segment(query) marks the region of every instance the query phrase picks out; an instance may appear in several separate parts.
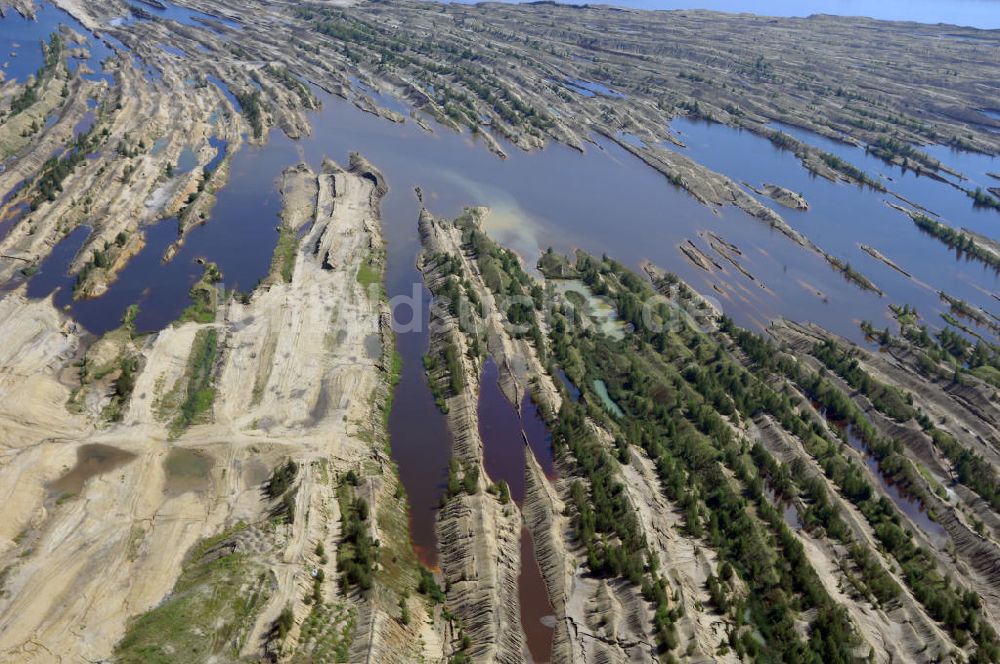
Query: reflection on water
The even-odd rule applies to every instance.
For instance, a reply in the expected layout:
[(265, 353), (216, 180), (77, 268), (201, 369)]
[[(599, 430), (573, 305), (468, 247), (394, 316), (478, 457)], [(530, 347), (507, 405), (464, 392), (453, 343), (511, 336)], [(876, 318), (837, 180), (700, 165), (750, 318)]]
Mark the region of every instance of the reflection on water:
[(526, 646), (528, 650), (526, 661), (537, 664), (550, 662), (552, 651), (552, 641), (554, 630), (553, 612), (536, 557), (533, 541), (527, 527), (523, 527), (521, 533), (521, 575), (519, 581), (519, 597), (522, 627), (526, 638)]
[(609, 412), (619, 418), (624, 417), (624, 413), (617, 404), (612, 399), (609, 394), (606, 383), (600, 379), (593, 380), (593, 387), (595, 392), (598, 396), (604, 408)]
[(764, 489), (764, 493), (769, 503), (776, 509), (781, 511), (783, 519), (786, 525), (793, 530), (800, 530), (802, 526), (801, 520), (797, 509), (794, 502), (785, 500), (774, 491), (770, 485), (765, 485)]
[[(815, 176), (803, 168), (794, 154), (777, 149), (766, 139), (744, 130), (679, 118), (670, 125), (688, 147), (676, 149), (717, 171), (755, 186), (773, 182), (803, 195), (811, 208), (802, 214), (787, 214), (767, 198), (760, 199), (783, 214), (787, 221), (826, 251), (857, 268), (887, 294), (884, 299), (849, 284), (827, 266), (799, 277), (811, 290), (802, 286), (800, 294), (780, 293), (787, 300), (782, 314), (798, 320), (811, 318), (844, 335), (843, 325), (858, 320), (889, 321), (887, 302), (912, 304), (932, 327), (940, 324), (937, 314), (948, 310), (937, 294), (938, 289), (989, 310), (997, 304), (988, 293), (1000, 291), (1000, 275), (980, 263), (954, 257), (954, 253), (936, 239), (920, 232), (907, 216), (888, 207), (886, 202), (896, 200), (892, 195)], [(882, 173), (893, 178), (884, 182), (892, 190), (942, 215), (945, 222), (957, 227), (967, 227), (994, 238), (1000, 238), (1000, 216), (994, 211), (974, 208), (966, 194), (952, 186), (888, 164), (861, 149), (782, 124), (781, 130), (857, 165), (873, 176)], [(988, 170), (992, 158), (961, 153), (937, 156), (957, 170), (968, 173)], [(800, 310), (794, 304), (818, 290), (831, 299), (825, 308), (840, 315), (841, 323), (828, 324), (828, 317), (816, 314), (815, 303)], [(860, 244), (870, 245), (914, 276), (910, 279), (862, 251)], [(762, 257), (745, 250), (740, 260), (757, 276)], [(840, 281), (838, 298), (829, 291), (831, 276)], [(856, 327), (845, 335), (858, 340)], [(854, 295), (843, 297), (845, 287)]]
[(29, 297), (36, 298), (47, 297), (55, 288), (60, 288), (62, 292), (69, 292), (71, 297), (72, 286), (76, 279), (74, 275), (69, 274), (69, 269), (74, 259), (91, 233), (91, 228), (84, 226), (80, 226), (73, 230), (68, 235), (58, 242), (49, 254), (40, 264), (37, 270), (28, 283), (27, 293)]
[(865, 442), (853, 426), (847, 426), (845, 432), (849, 445), (864, 456), (866, 464), (877, 479), (884, 492), (888, 495), (895, 505), (914, 523), (928, 535), (940, 538), (947, 538), (947, 533), (941, 525), (931, 519), (922, 501), (908, 492), (905, 488), (894, 482), (881, 471), (880, 465)]
[(582, 392), (574, 385), (566, 374), (564, 370), (558, 368), (557, 373), (559, 378), (568, 391), (572, 400), (577, 402), (580, 398)]
[[(886, 207), (877, 193), (811, 178), (792, 155), (775, 151), (765, 139), (719, 127), (681, 125), (687, 152), (712, 167), (758, 185), (764, 180), (803, 192), (813, 209), (788, 219), (822, 247), (860, 267), (889, 295), (883, 300), (848, 283), (820, 257), (734, 208), (706, 208), (613, 142), (599, 136), (584, 155), (558, 144), (536, 153), (524, 153), (500, 140), (510, 159), (499, 160), (469, 135), (439, 128), (431, 135), (410, 122), (390, 123), (363, 112), (345, 100), (319, 93), (324, 109), (312, 115), (314, 132), (297, 142), (275, 131), (263, 148), (247, 147), (233, 154), (229, 184), (220, 191), (208, 223), (193, 230), (172, 263), (162, 264), (163, 251), (176, 237), (176, 220), (164, 220), (145, 229), (147, 244), (100, 299), (72, 302), (67, 287), (57, 297), (89, 331), (99, 333), (117, 326), (128, 304), (139, 303), (139, 331), (157, 330), (172, 321), (187, 304), (187, 291), (201, 273), (196, 257), (219, 263), (226, 288), (250, 289), (266, 274), (277, 237), (275, 229), (281, 202), (274, 182), (284, 168), (303, 159), (318, 171), (325, 156), (345, 165), (351, 152), (358, 151), (384, 172), (391, 189), (382, 202), (382, 231), (387, 244), (386, 286), (388, 297), (416, 295), (417, 311), (398, 307), (393, 313), (399, 325), (416, 315), (414, 330), (396, 335), (403, 369), (389, 424), (393, 451), (411, 506), (411, 535), (424, 563), (435, 564), (434, 516), (450, 456), (450, 434), (428, 388), (420, 360), (428, 345), (426, 326), (429, 296), (414, 265), (419, 246), (416, 224), (420, 206), (411, 192), (420, 185), (427, 207), (438, 216), (456, 217), (466, 205), (487, 205), (494, 209), (486, 228), (519, 252), (530, 269), (544, 247), (568, 252), (576, 248), (613, 257), (636, 269), (644, 258), (678, 274), (703, 293), (716, 295), (724, 311), (739, 324), (758, 327), (777, 316), (814, 321), (837, 333), (860, 340), (857, 320), (885, 320), (887, 301), (916, 304), (926, 318), (943, 307), (933, 292), (860, 254), (856, 242), (869, 243), (930, 284), (977, 304), (999, 289), (995, 276), (973, 263), (947, 261), (938, 242), (915, 231), (908, 219)], [(711, 231), (740, 249), (740, 262), (757, 278), (752, 282), (730, 267), (710, 274), (685, 260), (676, 247), (688, 239), (705, 245)], [(970, 225), (990, 218), (972, 210), (962, 192), (922, 178), (935, 200), (926, 203), (944, 212), (962, 207)], [(551, 473), (544, 432), (532, 433), (527, 416), (523, 425), (535, 454)], [(523, 444), (505, 448), (517, 463), (495, 458), (489, 462), (516, 466), (512, 490), (523, 470)], [(36, 296), (47, 294), (55, 284), (31, 283)], [(67, 281), (65, 269), (47, 267)]]
[[(88, 37), (86, 45), (90, 55), (85, 61), (91, 73), (83, 76), (91, 81), (102, 77), (101, 61), (111, 54), (111, 49), (94, 37), (78, 22), (67, 13), (49, 3), (36, 4), (34, 19), (26, 19), (9, 7), (0, 21), (0, 65), (5, 79), (24, 83), (28, 76), (35, 74), (43, 63), (42, 42), (48, 42), (50, 36), (61, 24), (71, 28), (82, 36)], [(68, 63), (71, 70), (75, 69), (77, 60), (70, 59)]]
[[(214, 24), (220, 24), (235, 30), (240, 30), (242, 26), (237, 22), (217, 16), (207, 14), (161, 0), (147, 1), (139, 0), (135, 2), (128, 2), (129, 7), (133, 8), (139, 16), (149, 16), (174, 21), (192, 27), (210, 27)], [(137, 19), (128, 19), (124, 22)]]
[[(70, 308), (75, 319), (93, 334), (101, 334), (118, 326), (127, 308), (134, 303), (140, 306), (135, 322), (139, 332), (155, 331), (174, 321), (188, 304), (188, 292), (204, 271), (196, 259), (202, 258), (219, 264), (226, 289), (251, 290), (267, 273), (277, 236), (276, 226), (281, 205), (275, 179), (284, 166), (296, 163), (295, 151), (290, 140), (275, 135), (274, 140), (263, 148), (249, 147), (236, 153), (231, 162), (229, 183), (219, 193), (209, 222), (190, 231), (185, 242), (172, 261), (164, 263), (161, 259), (168, 246), (177, 239), (177, 220), (173, 218), (162, 220), (144, 229), (147, 244), (124, 268), (102, 297), (73, 301), (71, 285), (75, 278), (62, 273), (55, 284), (49, 278), (39, 281), (46, 267), (30, 281), (28, 293), (35, 297), (47, 295), (56, 286), (63, 286), (55, 298), (57, 306)], [(226, 149), (224, 141), (212, 139), (218, 153), (209, 165), (217, 164)]]

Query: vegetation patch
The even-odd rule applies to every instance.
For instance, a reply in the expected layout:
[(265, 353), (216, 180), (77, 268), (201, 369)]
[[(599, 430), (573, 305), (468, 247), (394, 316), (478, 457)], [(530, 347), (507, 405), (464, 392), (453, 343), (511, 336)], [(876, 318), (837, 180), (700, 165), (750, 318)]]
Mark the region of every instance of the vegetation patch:
[(218, 293), (214, 285), (222, 280), (223, 276), (217, 265), (211, 262), (205, 264), (202, 277), (194, 284), (189, 292), (191, 303), (181, 314), (177, 322), (178, 324), (186, 322), (209, 323), (215, 322)]
[(311, 611), (302, 623), (296, 651), (291, 660), (292, 664), (325, 664), (347, 662), (349, 647), (354, 635), (357, 617), (355, 609), (350, 604), (335, 602), (329, 603), (319, 602), (313, 604)]
[(198, 330), (194, 338), (186, 372), (183, 380), (186, 386), (183, 399), (180, 404), (178, 413), (170, 425), (170, 432), (173, 437), (178, 436), (187, 426), (205, 421), (214, 402), (215, 396), (214, 377), (215, 365), (218, 352), (218, 332), (214, 327)]
[(62, 39), (58, 33), (53, 33), (48, 43), (42, 42), (41, 46), (43, 53), (43, 63), (35, 74), (33, 80), (26, 86), (22, 92), (11, 99), (9, 117), (16, 115), (29, 108), (39, 100), (39, 91), (45, 82), (52, 77), (61, 60), (63, 49)]
[(241, 112), (251, 126), (254, 138), (260, 139), (263, 135), (264, 129), (264, 108), (260, 91), (256, 90), (241, 91), (234, 94), (241, 108)]
[(141, 361), (138, 355), (127, 355), (118, 361), (118, 376), (114, 382), (110, 401), (102, 412), (102, 417), (109, 421), (120, 422), (124, 415), (124, 409), (130, 398), (135, 386), (136, 376)]
[(978, 243), (969, 235), (934, 220), (924, 215), (918, 214), (911, 214), (912, 219), (919, 229), (935, 237), (961, 254), (966, 254), (996, 269), (1000, 269), (1000, 256)]
[(268, 498), (278, 501), (271, 514), (278, 519), (290, 524), (294, 522), (296, 507), (296, 497), (298, 488), (294, 481), (298, 474), (299, 466), (295, 461), (290, 459), (285, 463), (275, 468), (265, 488), (265, 492)]
[(337, 491), (341, 515), (341, 542), (337, 554), (337, 567), (341, 574), (340, 579), (341, 590), (345, 594), (355, 587), (365, 592), (373, 587), (373, 575), (378, 556), (379, 544), (370, 536), (369, 517), (369, 505), (365, 499), (354, 495), (354, 484), (348, 475), (341, 483)]
[(369, 256), (360, 263), (356, 275), (356, 279), (366, 294), (375, 300), (384, 298), (383, 274), (382, 262), (380, 254), (372, 251)]
[(271, 586), (266, 571), (237, 549), (234, 538), (245, 526), (239, 527), (200, 543), (190, 555), (170, 595), (156, 607), (136, 618), (129, 626), (123, 639), (115, 648), (115, 660), (123, 664), (202, 664), (207, 661), (236, 662), (258, 612), (263, 608), (271, 591)]
[(293, 275), (299, 242), (296, 230), (284, 224), (279, 228), (279, 235), (272, 259), (271, 266), (271, 274), (280, 276), (285, 283), (291, 283)]

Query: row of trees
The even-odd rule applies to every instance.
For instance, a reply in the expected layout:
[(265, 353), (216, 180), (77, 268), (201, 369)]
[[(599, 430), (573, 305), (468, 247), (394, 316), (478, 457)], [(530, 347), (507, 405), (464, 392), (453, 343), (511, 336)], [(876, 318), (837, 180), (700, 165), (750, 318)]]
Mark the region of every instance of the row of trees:
[[(825, 595), (796, 538), (783, 523), (781, 514), (767, 503), (759, 478), (715, 406), (733, 412), (733, 404), (705, 387), (703, 395), (682, 375), (692, 359), (690, 346), (711, 346), (699, 333), (682, 331), (670, 337), (662, 350), (650, 344), (655, 335), (641, 327), (621, 343), (584, 331), (567, 338), (556, 338), (568, 332), (553, 332), (553, 354), (563, 366), (574, 363), (575, 353), (582, 359), (571, 380), (585, 388), (587, 416), (605, 422), (619, 444), (640, 446), (653, 459), (665, 494), (683, 508), (688, 536), (706, 539), (727, 566), (726, 578), (715, 579), (711, 589), (720, 609), (728, 612), (736, 626), (730, 633), (730, 644), (738, 653), (770, 661), (851, 661), (851, 647), (858, 641), (842, 609)], [(576, 264), (589, 286), (621, 304), (633, 298), (649, 299), (646, 283), (612, 262), (583, 258)], [(600, 482), (585, 500), (575, 500), (584, 537), (588, 535), (586, 515), (609, 501)], [(626, 415), (620, 419), (604, 412), (590, 386), (597, 377), (605, 380), (612, 397)], [(794, 616), (810, 606), (819, 609), (812, 626), (814, 638), (803, 642), (796, 633)], [(736, 491), (726, 473), (734, 472), (750, 491), (750, 502)], [(594, 452), (577, 449), (573, 456), (585, 469)], [(630, 523), (604, 507), (605, 522)], [(604, 451), (599, 467), (614, 467)], [(747, 595), (732, 591), (741, 583), (749, 586)], [(631, 568), (610, 568), (610, 572), (636, 573)], [(552, 329), (566, 330), (571, 326), (555, 324)]]
[[(838, 445), (833, 445), (802, 432), (804, 426), (794, 424), (798, 418), (785, 411), (775, 416), (802, 439), (807, 451), (818, 460), (826, 475), (840, 488), (842, 494), (855, 505), (871, 524), (876, 537), (901, 568), (903, 579), (914, 595), (933, 619), (940, 621), (960, 646), (972, 639), (977, 644), (976, 661), (1000, 661), (1000, 649), (995, 631), (981, 616), (978, 596), (973, 592), (963, 590), (939, 572), (932, 555), (913, 541), (912, 534), (903, 526), (897, 509), (888, 498), (879, 497), (857, 467), (844, 459)], [(739, 329), (727, 320), (723, 328), (760, 369), (789, 379), (803, 388), (809, 396), (825, 406), (832, 417), (843, 417), (856, 425), (885, 472), (895, 476), (919, 497), (920, 493), (911, 474), (916, 473), (908, 459), (903, 456), (898, 442), (877, 437), (865, 417), (848, 397), (817, 375), (808, 376), (800, 365), (786, 357), (772, 344), (748, 331)]]

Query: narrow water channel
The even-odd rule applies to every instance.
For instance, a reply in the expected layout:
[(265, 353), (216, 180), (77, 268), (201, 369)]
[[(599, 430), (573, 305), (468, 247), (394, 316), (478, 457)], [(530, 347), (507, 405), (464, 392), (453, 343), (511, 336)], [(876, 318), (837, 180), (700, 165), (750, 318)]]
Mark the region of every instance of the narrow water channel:
[(773, 489), (769, 484), (765, 484), (764, 489), (764, 493), (769, 503), (776, 509), (781, 511), (784, 522), (791, 529), (796, 531), (802, 529), (802, 524), (798, 510), (793, 501), (786, 500)]
[[(547, 472), (551, 472), (551, 445), (545, 435), (539, 440), (538, 418), (535, 412), (525, 412), (524, 417), (536, 440), (532, 443), (521, 417), (504, 395), (499, 384), (499, 371), (492, 357), (485, 362), (481, 381), (478, 409), (480, 434), (483, 441), (486, 472), (494, 482), (504, 481), (509, 485), (511, 497), (518, 506), (522, 506), (525, 495), (525, 442), (534, 454), (542, 453), (539, 461)], [(553, 627), (550, 619), (553, 612), (535, 554), (534, 546), (527, 528), (521, 528), (521, 574), (519, 580), (519, 594), (521, 609), (521, 620), (532, 661), (539, 663), (551, 660)]]
[(881, 468), (878, 460), (872, 453), (867, 444), (853, 426), (847, 426), (844, 432), (851, 447), (862, 454), (866, 464), (878, 481), (880, 486), (898, 508), (914, 523), (930, 537), (941, 540), (946, 540), (949, 536), (942, 526), (930, 517), (923, 502), (897, 483), (892, 481)]

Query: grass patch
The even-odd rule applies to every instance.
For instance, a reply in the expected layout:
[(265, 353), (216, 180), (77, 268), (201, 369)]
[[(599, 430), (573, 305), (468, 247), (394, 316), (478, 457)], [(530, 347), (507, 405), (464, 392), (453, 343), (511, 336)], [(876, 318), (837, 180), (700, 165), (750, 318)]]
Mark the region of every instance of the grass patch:
[(397, 349), (393, 349), (389, 373), (389, 381), (387, 395), (382, 408), (382, 430), (387, 433), (389, 421), (395, 397), (395, 390), (401, 378), (402, 368), (402, 358)]
[(213, 327), (197, 331), (194, 339), (185, 377), (187, 384), (185, 396), (180, 405), (179, 412), (171, 424), (170, 433), (175, 437), (192, 424), (203, 421), (214, 402), (215, 395), (214, 380), (214, 368), (218, 350), (218, 332)]
[(214, 285), (222, 280), (222, 274), (215, 263), (206, 263), (202, 277), (194, 285), (189, 292), (189, 296), (192, 302), (181, 314), (177, 322), (178, 324), (186, 322), (211, 323), (215, 321), (216, 314), (217, 294)]
[(170, 595), (156, 607), (136, 618), (129, 626), (123, 639), (115, 648), (115, 661), (124, 664), (171, 664), (237, 661), (241, 647), (253, 625), (256, 614), (264, 605), (269, 594), (266, 571), (243, 554), (227, 552), (223, 545), (244, 526), (237, 527), (217, 537), (204, 540), (193, 551)]
[(418, 561), (410, 537), (407, 504), (404, 489), (398, 475), (394, 473), (389, 481), (395, 484), (395, 500), (383, 500), (376, 517), (379, 531), (382, 551), (379, 557), (379, 568), (377, 572), (377, 580), (401, 598), (412, 591), (418, 580)]
[(270, 272), (273, 277), (279, 275), (286, 284), (292, 281), (299, 240), (295, 229), (283, 224), (279, 230), (279, 236), (272, 259)]
[(381, 271), (369, 261), (361, 264), (356, 275), (357, 281), (367, 293), (371, 293), (372, 287), (376, 286), (381, 289)]
[(982, 365), (971, 370), (971, 373), (982, 380), (996, 387), (1000, 387), (1000, 370), (988, 365)]

